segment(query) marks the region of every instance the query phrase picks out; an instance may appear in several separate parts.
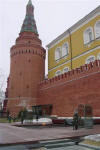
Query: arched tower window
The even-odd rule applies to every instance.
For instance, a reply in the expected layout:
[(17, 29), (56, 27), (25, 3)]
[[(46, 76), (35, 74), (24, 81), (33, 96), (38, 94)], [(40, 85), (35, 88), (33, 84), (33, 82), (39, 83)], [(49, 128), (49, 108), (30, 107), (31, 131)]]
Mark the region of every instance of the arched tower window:
[(62, 57), (69, 55), (68, 54), (68, 44), (66, 42), (64, 45), (63, 43), (62, 50)]
[(90, 56), (86, 59), (86, 64), (90, 64), (88, 63), (93, 62), (95, 61), (95, 56), (92, 55)]
[(100, 37), (100, 20), (98, 20), (95, 25), (94, 30), (95, 28), (95, 38), (96, 38)]
[(61, 49), (59, 48), (58, 47), (55, 51), (55, 59), (56, 61), (60, 59), (61, 55)]
[(84, 44), (87, 44), (91, 42), (94, 38), (93, 34), (93, 30), (92, 27), (87, 28), (84, 32)]

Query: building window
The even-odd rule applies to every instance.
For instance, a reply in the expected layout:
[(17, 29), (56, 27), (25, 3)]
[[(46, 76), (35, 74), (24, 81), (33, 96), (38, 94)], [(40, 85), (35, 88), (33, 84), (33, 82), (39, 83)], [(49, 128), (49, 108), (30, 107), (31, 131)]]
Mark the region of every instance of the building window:
[(97, 57), (97, 60), (100, 60), (100, 52)]
[(93, 35), (93, 31), (92, 27), (87, 28), (84, 32), (84, 44), (88, 44), (89, 43), (94, 39)]
[(61, 49), (59, 48), (58, 47), (55, 51), (55, 59), (56, 61), (60, 59), (61, 55)]
[(98, 21), (97, 21), (94, 28), (95, 28), (95, 38), (99, 38), (100, 36), (100, 20)]
[(66, 67), (63, 69), (63, 73), (65, 73), (69, 71), (69, 69), (70, 68)]
[(61, 74), (61, 71), (59, 70), (57, 71), (56, 71), (55, 75), (57, 76)]
[(95, 56), (91, 55), (93, 56), (89, 56), (86, 60), (86, 64), (90, 64), (88, 63), (93, 62), (95, 61)]
[(63, 57), (68, 55), (68, 44), (66, 42), (62, 47), (62, 57)]

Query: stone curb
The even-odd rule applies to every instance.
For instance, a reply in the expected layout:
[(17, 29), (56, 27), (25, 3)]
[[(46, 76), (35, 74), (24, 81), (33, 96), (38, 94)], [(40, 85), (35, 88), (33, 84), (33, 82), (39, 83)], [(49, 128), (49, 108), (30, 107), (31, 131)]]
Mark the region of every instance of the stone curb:
[(94, 150), (100, 150), (100, 146), (88, 145), (90, 144), (79, 143), (79, 145), (84, 147), (93, 149)]
[(22, 141), (24, 142), (20, 142), (10, 143), (6, 143), (6, 144), (4, 143), (0, 143), (0, 146), (7, 146), (18, 145), (22, 145), (26, 144), (24, 145), (31, 144), (38, 144), (40, 142), (38, 141)]

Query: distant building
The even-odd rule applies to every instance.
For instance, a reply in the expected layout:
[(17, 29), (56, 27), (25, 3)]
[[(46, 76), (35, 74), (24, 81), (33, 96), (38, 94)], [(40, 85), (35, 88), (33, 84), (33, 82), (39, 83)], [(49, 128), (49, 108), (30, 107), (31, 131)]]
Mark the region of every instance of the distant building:
[(16, 40), (16, 43), (12, 47), (10, 51), (11, 63), (10, 70), (10, 74), (8, 78), (7, 84), (6, 97), (4, 104), (4, 111), (8, 111), (12, 114), (16, 115), (23, 109), (31, 110), (33, 106), (38, 106), (41, 111), (41, 107), (50, 106), (52, 109), (52, 115), (63, 117), (71, 117), (77, 108), (82, 104), (82, 106), (88, 105), (93, 108), (93, 116), (100, 117), (100, 6), (94, 10), (89, 14), (74, 25), (54, 40), (48, 45), (49, 55), (49, 65), (48, 69), (49, 72), (48, 77), (45, 78), (45, 56), (46, 52), (44, 48), (42, 47), (42, 43), (39, 37), (34, 17), (34, 7), (32, 4), (31, 0), (29, 0), (26, 9), (26, 14), (19, 36)]

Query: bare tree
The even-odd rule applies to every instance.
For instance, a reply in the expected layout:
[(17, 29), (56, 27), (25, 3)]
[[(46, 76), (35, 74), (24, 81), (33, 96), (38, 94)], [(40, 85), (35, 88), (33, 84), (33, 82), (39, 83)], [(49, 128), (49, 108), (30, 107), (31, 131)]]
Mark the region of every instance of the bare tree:
[(2, 91), (4, 87), (5, 80), (5, 76), (4, 72), (0, 67), (0, 91)]
[(2, 107), (2, 104), (5, 97), (5, 93), (4, 90), (6, 82), (6, 77), (3, 70), (0, 68), (0, 107)]

